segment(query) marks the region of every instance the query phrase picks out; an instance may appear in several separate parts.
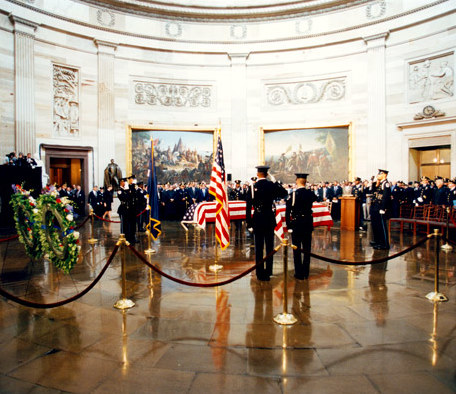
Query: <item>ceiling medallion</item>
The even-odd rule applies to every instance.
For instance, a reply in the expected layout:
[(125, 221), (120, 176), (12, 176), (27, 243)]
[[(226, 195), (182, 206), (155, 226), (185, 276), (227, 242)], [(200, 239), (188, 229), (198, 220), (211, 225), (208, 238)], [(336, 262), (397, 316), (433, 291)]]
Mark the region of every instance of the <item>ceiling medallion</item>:
[(107, 9), (98, 9), (97, 12), (97, 20), (100, 25), (107, 27), (111, 27), (115, 25), (115, 14), (111, 11)]
[(297, 20), (295, 24), (295, 29), (297, 34), (305, 34), (310, 32), (312, 27), (312, 20), (310, 19), (304, 19), (300, 20)]
[(246, 38), (247, 30), (247, 29), (246, 25), (231, 25), (230, 34), (232, 39), (233, 38), (238, 39), (242, 39)]
[(366, 17), (369, 19), (376, 19), (381, 17), (385, 15), (386, 11), (386, 2), (383, 0), (382, 1), (378, 1), (371, 4), (367, 5), (366, 10)]
[(414, 120), (418, 120), (427, 119), (438, 117), (445, 116), (445, 113), (439, 110), (436, 110), (433, 106), (429, 105), (428, 105), (423, 108), (422, 112), (418, 113), (414, 116)]
[(167, 35), (174, 38), (178, 37), (182, 35), (182, 25), (178, 22), (168, 22), (166, 25), (165, 30)]

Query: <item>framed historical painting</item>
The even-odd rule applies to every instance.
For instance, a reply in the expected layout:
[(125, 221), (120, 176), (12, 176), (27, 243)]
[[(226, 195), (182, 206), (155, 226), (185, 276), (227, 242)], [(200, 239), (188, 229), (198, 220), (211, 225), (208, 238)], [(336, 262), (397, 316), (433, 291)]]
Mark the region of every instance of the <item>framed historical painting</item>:
[(209, 182), (212, 165), (214, 148), (214, 130), (200, 129), (173, 129), (157, 128), (153, 129), (137, 128), (131, 128), (130, 146), (126, 149), (131, 153), (128, 162), (131, 166), (131, 173), (136, 175), (137, 180), (147, 182), (149, 160), (151, 152), (151, 140), (154, 144), (154, 159), (158, 183), (174, 183), (194, 181), (204, 181)]
[(314, 183), (325, 181), (342, 181), (351, 178), (351, 138), (350, 125), (343, 126), (294, 129), (260, 129), (260, 160), (271, 167), (269, 172), (277, 179), (285, 183), (292, 183), (296, 180), (295, 173), (308, 173), (310, 181)]

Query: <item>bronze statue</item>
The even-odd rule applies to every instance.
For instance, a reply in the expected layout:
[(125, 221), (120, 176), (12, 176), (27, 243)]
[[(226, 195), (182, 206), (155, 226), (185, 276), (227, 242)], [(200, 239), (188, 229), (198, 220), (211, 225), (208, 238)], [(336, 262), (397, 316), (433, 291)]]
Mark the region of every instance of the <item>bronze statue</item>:
[(116, 191), (119, 187), (120, 180), (122, 177), (122, 172), (119, 166), (114, 161), (112, 158), (110, 162), (104, 171), (104, 186), (106, 190), (110, 185)]

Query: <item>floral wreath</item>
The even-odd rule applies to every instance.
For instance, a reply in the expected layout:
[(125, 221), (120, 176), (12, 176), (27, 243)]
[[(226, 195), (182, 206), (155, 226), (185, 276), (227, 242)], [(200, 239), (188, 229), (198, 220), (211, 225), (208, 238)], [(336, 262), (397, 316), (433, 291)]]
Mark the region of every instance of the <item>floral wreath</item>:
[(12, 196), (11, 203), (14, 209), (16, 226), (20, 241), (24, 244), (27, 254), (33, 259), (40, 257), (46, 252), (50, 261), (64, 272), (69, 273), (77, 261), (80, 249), (79, 242), (79, 232), (75, 231), (72, 202), (66, 197), (60, 197), (54, 186), (46, 187), (45, 191), (36, 200), (30, 196), (30, 192), (25, 190), (20, 185), (16, 185), (12, 188), (17, 192)]

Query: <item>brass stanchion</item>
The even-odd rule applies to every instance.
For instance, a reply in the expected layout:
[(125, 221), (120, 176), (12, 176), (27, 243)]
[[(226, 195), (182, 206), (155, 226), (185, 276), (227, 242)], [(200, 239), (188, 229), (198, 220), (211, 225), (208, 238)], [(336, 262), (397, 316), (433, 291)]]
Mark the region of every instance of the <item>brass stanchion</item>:
[(217, 240), (215, 243), (215, 260), (214, 264), (209, 266), (209, 270), (213, 272), (217, 272), (223, 269), (223, 265), (219, 265), (218, 262), (218, 251)]
[(288, 239), (284, 238), (282, 241), (283, 265), (284, 277), (283, 281), (284, 285), (283, 300), (283, 313), (277, 314), (273, 319), (277, 324), (284, 325), (291, 325), (296, 323), (297, 320), (292, 313), (288, 313), (288, 291), (287, 287), (288, 277)]
[(448, 301), (448, 298), (443, 294), (439, 292), (439, 264), (440, 242), (440, 234), (438, 230), (439, 229), (435, 229), (433, 234), (435, 238), (435, 263), (434, 292), (430, 292), (425, 297), (434, 302), (443, 302)]
[(136, 304), (131, 300), (126, 298), (126, 271), (125, 250), (125, 246), (130, 244), (125, 238), (125, 234), (120, 234), (120, 238), (116, 245), (121, 245), (121, 265), (122, 287), (122, 298), (115, 303), (114, 307), (122, 310), (132, 308)]
[(98, 242), (98, 239), (95, 239), (94, 236), (94, 214), (93, 209), (90, 209), (91, 223), (91, 237), (88, 241), (89, 244), (94, 244)]
[(151, 240), (152, 236), (149, 230), (146, 230), (146, 232), (148, 239), (148, 249), (145, 250), (144, 253), (149, 255), (152, 254), (156, 253), (156, 250), (151, 247)]
[[(449, 223), (450, 211), (450, 207), (447, 207), (446, 210), (447, 214), (446, 221), (446, 230), (445, 235), (447, 241), (449, 237)], [(446, 240), (445, 244), (442, 245), (441, 248), (443, 251), (448, 252), (452, 250), (453, 248)]]

